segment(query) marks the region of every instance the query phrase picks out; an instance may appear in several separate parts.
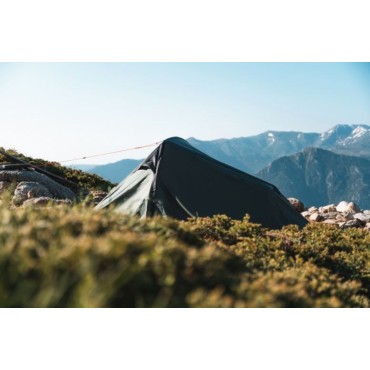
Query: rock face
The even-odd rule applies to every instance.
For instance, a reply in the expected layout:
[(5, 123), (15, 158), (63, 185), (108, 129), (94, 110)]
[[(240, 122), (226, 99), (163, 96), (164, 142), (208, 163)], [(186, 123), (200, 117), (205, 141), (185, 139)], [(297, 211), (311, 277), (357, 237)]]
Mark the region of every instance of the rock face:
[(353, 227), (358, 228), (364, 228), (370, 231), (370, 211), (368, 210), (361, 211), (357, 204), (351, 202), (341, 201), (337, 206), (333, 204), (317, 208), (315, 207), (311, 207), (300, 213), (310, 222), (320, 222), (331, 225), (335, 225), (339, 227), (344, 229)]
[[(33, 171), (25, 170), (0, 170), (0, 194), (13, 185), (15, 188), (12, 201), (14, 206), (21, 206), (25, 204), (25, 202), (28, 207), (30, 204), (39, 205), (43, 203), (48, 204), (52, 201), (56, 202), (56, 200), (67, 200), (70, 204), (76, 197), (73, 191), (61, 185), (45, 175)], [(37, 202), (36, 199), (40, 199)]]

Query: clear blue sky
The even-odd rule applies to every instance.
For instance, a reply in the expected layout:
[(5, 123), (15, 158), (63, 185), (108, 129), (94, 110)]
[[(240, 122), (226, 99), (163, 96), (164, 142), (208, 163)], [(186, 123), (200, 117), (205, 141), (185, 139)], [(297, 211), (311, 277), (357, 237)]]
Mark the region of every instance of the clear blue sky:
[[(16, 149), (29, 155), (57, 161), (159, 141), (170, 136), (195, 137), (203, 140), (254, 135), (269, 130), (292, 130), (308, 132), (322, 132), (337, 124), (370, 124), (370, 64), (350, 63), (56, 63), (0, 63), (0, 146)], [(108, 163), (124, 158), (143, 158), (150, 150), (128, 153), (91, 160), (85, 163)]]

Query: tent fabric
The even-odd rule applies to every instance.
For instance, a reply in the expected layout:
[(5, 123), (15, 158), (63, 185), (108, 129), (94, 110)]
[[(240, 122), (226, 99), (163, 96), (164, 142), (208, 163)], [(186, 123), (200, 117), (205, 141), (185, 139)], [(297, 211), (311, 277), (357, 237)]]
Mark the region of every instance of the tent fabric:
[(115, 188), (107, 196), (96, 208), (101, 209), (112, 205), (117, 211), (144, 217), (150, 217), (158, 215), (171, 217), (182, 220), (192, 217), (204, 217), (224, 214), (234, 219), (242, 219), (246, 213), (250, 215), (251, 221), (270, 228), (280, 228), (286, 225), (295, 224), (301, 227), (305, 226), (307, 222), (291, 205), (287, 199), (280, 193), (276, 187), (266, 182), (218, 161), (193, 147), (186, 141), (180, 138), (175, 137), (166, 140), (137, 168)]

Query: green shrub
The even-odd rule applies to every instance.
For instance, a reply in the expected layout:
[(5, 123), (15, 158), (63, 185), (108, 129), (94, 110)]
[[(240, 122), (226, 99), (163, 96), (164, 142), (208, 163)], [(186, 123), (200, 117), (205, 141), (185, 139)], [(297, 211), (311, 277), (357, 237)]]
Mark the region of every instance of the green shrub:
[(242, 221), (232, 220), (224, 216), (190, 220), (186, 222), (160, 218), (141, 220), (135, 217), (124, 216), (108, 210), (97, 211), (79, 206), (72, 208), (22, 209), (10, 210), (0, 204), (0, 306), (5, 307), (368, 307), (370, 298), (369, 279), (369, 257), (370, 233), (355, 229), (341, 230), (325, 225), (310, 225), (301, 231), (294, 227), (288, 227), (281, 230), (268, 230), (249, 222), (247, 217)]

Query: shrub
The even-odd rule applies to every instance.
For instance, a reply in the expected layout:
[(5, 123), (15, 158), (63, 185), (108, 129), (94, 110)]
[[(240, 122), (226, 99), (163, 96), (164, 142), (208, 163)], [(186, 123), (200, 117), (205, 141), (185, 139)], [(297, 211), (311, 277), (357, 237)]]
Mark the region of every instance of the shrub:
[(124, 216), (108, 210), (98, 211), (80, 206), (71, 208), (53, 207), (45, 209), (22, 209), (10, 210), (0, 204), (0, 306), (5, 307), (368, 307), (370, 298), (369, 279), (369, 235), (366, 231), (351, 229), (342, 231), (325, 225), (308, 226), (301, 231), (294, 227), (271, 231), (249, 222), (248, 216), (240, 222), (223, 216), (191, 220), (184, 222), (161, 218), (142, 220), (135, 217)]

